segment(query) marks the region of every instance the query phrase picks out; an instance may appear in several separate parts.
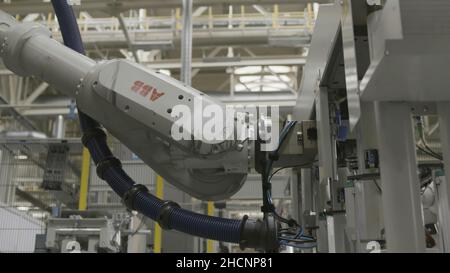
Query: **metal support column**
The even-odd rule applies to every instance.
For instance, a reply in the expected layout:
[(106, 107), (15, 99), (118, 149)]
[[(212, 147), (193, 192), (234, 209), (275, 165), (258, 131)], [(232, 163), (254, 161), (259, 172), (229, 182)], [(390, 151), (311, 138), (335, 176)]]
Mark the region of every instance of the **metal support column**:
[(56, 119), (55, 124), (54, 133), (56, 138), (59, 139), (63, 139), (65, 136), (65, 123), (64, 116), (62, 115), (58, 115)]
[[(193, 5), (192, 0), (183, 0), (182, 20), (181, 47), (181, 72), (180, 79), (185, 85), (190, 86), (192, 77), (192, 21)], [(164, 252), (195, 252), (195, 237), (173, 231), (165, 231), (162, 240), (164, 240)], [(165, 188), (165, 198), (181, 204), (184, 208), (193, 210), (190, 206), (192, 202), (192, 198), (187, 194), (180, 190), (166, 183)]]
[(381, 179), (383, 192), (382, 196), (384, 219), (387, 243), (387, 250), (390, 252), (425, 252), (425, 234), (421, 211), (420, 186), (417, 171), (416, 152), (410, 105), (403, 103), (377, 102), (375, 108), (379, 147)]
[[(382, 226), (380, 214), (381, 202), (381, 193), (375, 183), (379, 183), (376, 178), (368, 181), (357, 181), (354, 185), (354, 210), (355, 220), (354, 224), (356, 244), (355, 250), (358, 252), (366, 252), (366, 246), (362, 245), (361, 241), (366, 242), (372, 240), (380, 239)], [(357, 153), (359, 174), (365, 174), (378, 171), (377, 170), (367, 169), (365, 165), (365, 150), (378, 149), (376, 124), (375, 119), (375, 107), (373, 102), (361, 102), (361, 121), (355, 129), (355, 134), (357, 142)]]
[[(317, 226), (317, 217), (313, 213), (315, 210), (314, 201), (315, 197), (314, 194), (315, 194), (312, 176), (312, 171), (310, 167), (306, 169), (301, 169), (299, 174), (299, 178), (297, 178), (298, 189), (300, 198), (299, 211), (299, 224), (301, 224), (304, 229), (312, 228)], [(311, 253), (313, 250), (304, 249), (302, 253)], [(326, 234), (324, 234), (324, 238), (326, 238)]]
[(310, 168), (306, 169), (301, 169), (300, 176), (301, 182), (300, 180), (301, 188), (301, 200), (302, 204), (301, 205), (302, 211), (300, 212), (301, 216), (301, 220), (303, 224), (304, 225), (308, 226), (309, 220), (311, 216), (310, 213), (315, 210), (314, 209), (314, 194), (312, 182), (312, 172)]
[[(207, 203), (207, 212), (208, 216), (214, 216), (214, 202), (210, 201), (208, 202)], [(214, 241), (212, 240), (207, 240), (207, 253), (213, 253), (214, 251)]]
[[(328, 91), (326, 87), (321, 87), (316, 102), (316, 114), (318, 133), (319, 161), (319, 202), (317, 208), (318, 213), (322, 213), (326, 211), (340, 210), (340, 206), (338, 200), (337, 188), (338, 182), (337, 178), (336, 165), (335, 146), (332, 137), (332, 133), (330, 123), (330, 119), (328, 99)], [(319, 227), (326, 223), (327, 227), (327, 238), (328, 252), (345, 252), (345, 220), (343, 215), (336, 214), (331, 216), (319, 215)], [(318, 238), (319, 249), (324, 249), (324, 238)]]
[(192, 21), (192, 8), (193, 10), (192, 0), (183, 0), (182, 2), (183, 6), (182, 17), (183, 24), (182, 29), (181, 52), (181, 59), (182, 63), (180, 80), (187, 85), (191, 85), (191, 79), (192, 71), (191, 73), (192, 55), (192, 34), (193, 30)]
[[(156, 221), (154, 224), (154, 241), (153, 252), (156, 253), (161, 253), (162, 243), (162, 230), (158, 223)], [(158, 175), (156, 181), (156, 197), (163, 199), (164, 197), (164, 184), (163, 179), (162, 177)]]
[(87, 148), (83, 148), (82, 157), (82, 164), (81, 177), (80, 184), (79, 199), (79, 203), (78, 208), (81, 212), (87, 209), (87, 203), (88, 191), (90, 167), (90, 154)]
[(328, 251), (329, 247), (328, 236), (324, 236), (327, 224), (326, 219), (319, 216), (320, 213), (327, 209), (327, 203), (331, 198), (329, 188), (329, 179), (332, 178), (332, 164), (330, 164), (332, 159), (331, 153), (332, 149), (330, 138), (331, 133), (330, 126), (329, 117), (328, 94), (327, 89), (320, 89), (316, 101), (316, 117), (318, 132), (319, 162), (319, 178), (317, 190), (318, 191), (316, 203), (316, 207), (318, 215), (318, 221), (319, 229), (317, 237), (318, 250), (321, 252)]
[(291, 172), (290, 170), (290, 180), (292, 199), (291, 204), (292, 218), (296, 220), (301, 226), (303, 226), (302, 215), (303, 209), (302, 205), (301, 192), (301, 183), (298, 178), (300, 174), (296, 171), (292, 170)]
[(327, 88), (320, 88), (316, 103), (316, 116), (318, 132), (319, 161), (319, 175), (320, 179), (319, 184), (320, 185), (319, 192), (319, 205), (317, 208), (319, 212), (327, 209), (327, 202), (331, 200), (331, 194), (328, 188), (329, 184), (329, 180), (333, 178), (333, 164), (332, 162), (333, 158), (332, 151), (333, 149), (330, 138), (331, 134), (330, 122), (329, 117), (328, 92)]

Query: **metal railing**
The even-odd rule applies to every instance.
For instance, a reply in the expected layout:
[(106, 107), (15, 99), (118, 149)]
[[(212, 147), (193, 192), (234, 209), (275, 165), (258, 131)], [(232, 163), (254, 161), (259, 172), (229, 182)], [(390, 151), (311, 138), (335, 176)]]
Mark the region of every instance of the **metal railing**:
[[(240, 13), (220, 14), (213, 14), (211, 8), (209, 8), (207, 14), (193, 17), (193, 23), (194, 39), (196, 33), (203, 33), (201, 35), (225, 32), (241, 33), (245, 31), (251, 32), (258, 31), (268, 36), (282, 34), (287, 35), (292, 34), (308, 36), (312, 34), (315, 19), (312, 11), (288, 12), (278, 12), (278, 7), (266, 14), (258, 13), (246, 13), (244, 9)], [(171, 16), (140, 16), (137, 14), (128, 17), (124, 15), (124, 21), (128, 31), (132, 39), (136, 40), (136, 36), (149, 36), (144, 34), (170, 34), (172, 38), (180, 38), (181, 34), (182, 24), (180, 8), (173, 11)], [(90, 17), (86, 12), (81, 12), (78, 22), (82, 36), (98, 35), (100, 40), (106, 35), (112, 35), (110, 39), (117, 39), (123, 35), (119, 20), (115, 17), (97, 18)], [(50, 13), (46, 20), (39, 20), (37, 21), (49, 27), (56, 38), (60, 37), (58, 23)]]

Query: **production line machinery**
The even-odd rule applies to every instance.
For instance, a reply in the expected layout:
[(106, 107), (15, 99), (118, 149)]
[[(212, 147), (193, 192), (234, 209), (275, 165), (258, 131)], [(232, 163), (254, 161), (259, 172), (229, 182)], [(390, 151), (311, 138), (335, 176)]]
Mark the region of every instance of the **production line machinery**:
[[(52, 39), (49, 31), (43, 26), (33, 23), (20, 23), (4, 12), (0, 12), (0, 55), (6, 67), (18, 75), (37, 77), (69, 96), (76, 98), (83, 135), (82, 142), (88, 148), (97, 167), (97, 175), (107, 182), (120, 197), (129, 210), (136, 210), (155, 220), (165, 229), (174, 229), (194, 235), (220, 241), (238, 243), (243, 248), (249, 247), (270, 251), (278, 251), (279, 239), (290, 240), (278, 231), (278, 222), (284, 222), (296, 230), (298, 225), (294, 219), (285, 219), (277, 214), (272, 203), (269, 177), (274, 166), (309, 165), (314, 160), (316, 136), (314, 122), (287, 121), (278, 139), (278, 118), (276, 108), (270, 114), (259, 109), (244, 108), (239, 115), (232, 113), (231, 120), (220, 117), (213, 119), (217, 131), (222, 130), (226, 133), (213, 140), (204, 137), (202, 128), (197, 130), (195, 112), (200, 110), (200, 123), (207, 123), (204, 113), (208, 107), (220, 113), (228, 113), (229, 109), (223, 104), (176, 80), (126, 60), (116, 60), (97, 62), (69, 48), (82, 52), (81, 40), (72, 38), (80, 35), (71, 8), (65, 1), (53, 1), (67, 47)], [(239, 190), (247, 175), (248, 170), (253, 167), (259, 169), (263, 178), (264, 205), (263, 210), (265, 216), (263, 220), (252, 220), (245, 217), (241, 220), (226, 219), (202, 215), (187, 211), (174, 202), (161, 200), (150, 194), (146, 187), (136, 183), (122, 170), (120, 161), (114, 157), (106, 144), (106, 134), (103, 128), (116, 137), (166, 180), (180, 189), (201, 200), (222, 200), (229, 197)], [(195, 113), (183, 126), (175, 127), (181, 118), (187, 118), (188, 113)], [(176, 140), (173, 128), (185, 138)], [(307, 242), (313, 242), (313, 237), (308, 237)], [(297, 153), (291, 153), (291, 147), (296, 149)]]
[[(433, 248), (446, 253), (450, 248), (450, 192), (443, 170), (450, 170), (450, 105), (450, 93), (445, 91), (448, 70), (450, 41), (450, 3), (445, 0), (408, 0), (364, 1), (340, 0), (333, 4), (320, 6), (296, 106), (291, 117), (279, 126), (275, 107), (272, 112), (247, 108), (240, 109), (240, 118), (214, 120), (226, 132), (221, 140), (205, 138), (195, 127), (195, 112), (199, 109), (218, 109), (222, 113), (228, 112), (226, 106), (202, 93), (171, 78), (126, 60), (114, 60), (98, 63), (82, 55), (83, 49), (73, 13), (65, 1), (52, 1), (59, 20), (66, 47), (51, 38), (48, 30), (37, 24), (16, 22), (14, 18), (4, 13), (0, 14), (0, 55), (8, 69), (21, 76), (35, 76), (47, 82), (68, 96), (76, 98), (83, 132), (82, 142), (88, 148), (97, 167), (97, 173), (122, 199), (128, 209), (138, 211), (157, 222), (164, 228), (224, 242), (239, 243), (242, 248), (254, 248), (266, 251), (278, 251), (281, 245), (312, 249), (320, 252), (423, 252)], [(262, 176), (264, 218), (235, 220), (205, 216), (181, 209), (175, 202), (159, 200), (125, 174), (119, 161), (113, 157), (105, 142), (106, 136), (102, 126), (127, 146), (155, 171), (180, 189), (201, 200), (220, 200), (228, 198), (240, 189), (250, 168), (255, 168)], [(274, 168), (297, 168), (299, 181), (292, 181), (296, 211), (295, 220), (284, 218), (277, 213), (272, 202), (270, 182)], [(424, 128), (430, 115), (438, 120), (440, 137), (439, 150), (430, 148)], [(192, 126), (177, 132), (181, 139), (175, 139), (172, 128), (185, 116), (180, 112), (179, 104), (189, 113), (194, 113), (194, 118), (184, 122)], [(253, 128), (256, 137), (240, 137), (240, 128)], [(199, 122), (207, 124), (208, 120), (202, 114)]]
[[(317, 169), (303, 168), (300, 175), (301, 189), (299, 211), (303, 211), (304, 219), (317, 226), (317, 252), (434, 252), (449, 252), (449, 238), (450, 192), (442, 172), (450, 170), (448, 138), (450, 93), (446, 91), (448, 71), (450, 38), (449, 34), (450, 2), (438, 0), (427, 1), (417, 0), (358, 1), (344, 0), (328, 5), (320, 5), (306, 65), (303, 70), (303, 78), (293, 116), (297, 120), (313, 118), (317, 123), (319, 159)], [(440, 129), (438, 133), (430, 128), (431, 122)], [(315, 214), (314, 221), (310, 221), (311, 214)]]

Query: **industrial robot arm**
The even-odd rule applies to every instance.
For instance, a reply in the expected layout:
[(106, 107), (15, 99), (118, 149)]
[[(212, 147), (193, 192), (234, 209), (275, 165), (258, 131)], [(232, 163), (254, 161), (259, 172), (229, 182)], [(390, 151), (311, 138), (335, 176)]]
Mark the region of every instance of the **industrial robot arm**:
[[(99, 63), (62, 45), (51, 38), (50, 32), (42, 25), (31, 23), (18, 23), (12, 16), (0, 11), (0, 56), (8, 69), (21, 76), (35, 76), (48, 83), (68, 96), (76, 98), (80, 111), (82, 127), (90, 129), (84, 132), (82, 142), (88, 148), (97, 167), (98, 176), (106, 181), (123, 200), (128, 209), (136, 210), (156, 221), (165, 229), (174, 229), (193, 235), (220, 241), (239, 243), (242, 248), (248, 247), (276, 251), (279, 244), (275, 213), (268, 209), (263, 220), (251, 220), (246, 217), (241, 220), (226, 219), (197, 214), (183, 209), (173, 202), (161, 200), (150, 194), (146, 188), (134, 182), (122, 169), (119, 161), (115, 159), (106, 145), (106, 136), (96, 122), (84, 116), (83, 112), (98, 121), (118, 139), (136, 153), (141, 159), (169, 182), (193, 196), (203, 200), (215, 200), (226, 199), (239, 190), (245, 180), (249, 168), (254, 166), (254, 162), (261, 163), (254, 154), (262, 155), (254, 150), (254, 143), (248, 139), (238, 140), (209, 141), (196, 136), (195, 128), (186, 132), (192, 138), (177, 141), (173, 139), (171, 131), (178, 117), (174, 110), (175, 106), (182, 104), (192, 112), (197, 108), (196, 101), (201, 101), (203, 109), (210, 105), (221, 108), (223, 112), (227, 111), (224, 105), (198, 91), (171, 78), (125, 60), (113, 60)], [(302, 149), (309, 149), (314, 147), (309, 145), (314, 142), (302, 137), (311, 129), (302, 125), (292, 140)], [(281, 164), (289, 167), (293, 155), (297, 164), (299, 151), (295, 149), (294, 154), (288, 153), (288, 160)], [(271, 203), (270, 194), (266, 199)], [(232, 130), (231, 135), (238, 134)], [(310, 161), (306, 156), (303, 160)]]
[(233, 149), (220, 150), (220, 143), (197, 141), (173, 141), (169, 133), (169, 129), (174, 121), (169, 109), (180, 100), (194, 101), (195, 98), (204, 97), (207, 104), (221, 105), (201, 93), (174, 80), (126, 61), (120, 60), (98, 63), (64, 46), (52, 39), (49, 31), (41, 25), (30, 23), (19, 23), (12, 17), (0, 10), (0, 55), (8, 69), (21, 76), (36, 76), (69, 96), (76, 97), (81, 116), (80, 121), (84, 132), (82, 142), (89, 150), (93, 160), (96, 164), (99, 177), (106, 181), (121, 198), (128, 209), (135, 210), (156, 221), (165, 229), (173, 229), (193, 235), (219, 241), (237, 243), (243, 248), (256, 248), (275, 251), (278, 247), (277, 228), (274, 218), (267, 214), (264, 220), (252, 220), (245, 217), (241, 220), (227, 219), (199, 214), (185, 210), (174, 202), (161, 200), (152, 195), (144, 185), (137, 184), (122, 170), (120, 162), (114, 158), (106, 143), (106, 135), (99, 124), (89, 116), (99, 121), (114, 135), (134, 151), (150, 166), (169, 181), (197, 198), (211, 200), (229, 197), (240, 188), (246, 177), (249, 157), (248, 141), (232, 145)]
[[(240, 189), (245, 180), (249, 167), (252, 150), (250, 141), (238, 141), (212, 142), (202, 140), (176, 141), (171, 137), (171, 129), (178, 116), (171, 112), (174, 106), (182, 104), (194, 113), (194, 104), (201, 100), (203, 107), (214, 105), (226, 110), (223, 104), (174, 79), (123, 59), (101, 62), (97, 62), (70, 49), (51, 38), (51, 33), (43, 26), (33, 23), (19, 23), (11, 16), (2, 12), (0, 16), (0, 54), (7, 68), (21, 76), (35, 76), (45, 81), (68, 96), (76, 98), (78, 107), (84, 113), (98, 121), (119, 140), (127, 146), (166, 180), (194, 197), (204, 200), (219, 200), (228, 198)], [(195, 132), (186, 132), (194, 138)]]

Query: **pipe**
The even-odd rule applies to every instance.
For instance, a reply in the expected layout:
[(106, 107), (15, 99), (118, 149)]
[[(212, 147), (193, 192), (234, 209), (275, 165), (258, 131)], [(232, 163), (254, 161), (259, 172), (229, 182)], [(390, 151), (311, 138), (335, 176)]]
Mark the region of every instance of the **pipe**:
[[(121, 198), (125, 201), (130, 194), (132, 197), (130, 207), (142, 213), (146, 216), (160, 223), (164, 223), (166, 228), (170, 228), (196, 236), (204, 237), (209, 239), (240, 244), (242, 248), (248, 247), (272, 249), (278, 246), (276, 238), (276, 231), (269, 225), (260, 221), (248, 220), (246, 216), (241, 220), (227, 219), (203, 215), (182, 209), (176, 204), (164, 201), (154, 196), (145, 190), (139, 189), (136, 184), (124, 171), (121, 167), (120, 162), (111, 163), (110, 159), (114, 158), (112, 153), (106, 143), (106, 134), (101, 133), (102, 127), (98, 122), (79, 111), (79, 117), (85, 145), (90, 152), (99, 174)], [(66, 1), (52, 0), (52, 4), (59, 22), (64, 42), (67, 46), (80, 53), (84, 53), (81, 37), (73, 11)], [(104, 165), (105, 161), (111, 164)]]
[(191, 85), (192, 77), (192, 73), (191, 69), (192, 65), (192, 34), (193, 30), (192, 19), (192, 11), (193, 7), (192, 0), (183, 0), (182, 3), (183, 10), (182, 17), (183, 22), (182, 29), (182, 36), (181, 57), (182, 65), (180, 73), (180, 78), (182, 82), (189, 86)]
[(55, 136), (57, 139), (63, 139), (65, 136), (65, 123), (63, 115), (58, 115), (55, 122), (55, 126), (54, 130)]

